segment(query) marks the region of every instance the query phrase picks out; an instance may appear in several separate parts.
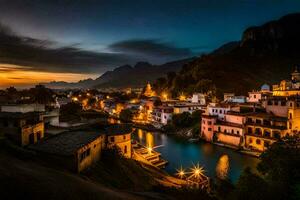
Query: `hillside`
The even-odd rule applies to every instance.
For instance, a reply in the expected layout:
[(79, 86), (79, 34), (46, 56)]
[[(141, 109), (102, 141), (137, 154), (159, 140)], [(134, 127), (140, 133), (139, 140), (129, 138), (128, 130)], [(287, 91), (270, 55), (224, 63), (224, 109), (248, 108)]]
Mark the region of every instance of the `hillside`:
[(218, 49), (207, 55), (202, 56), (185, 65), (181, 71), (171, 80), (166, 81), (158, 80), (156, 84), (157, 91), (166, 88), (175, 96), (182, 92), (187, 93), (191, 93), (197, 91), (201, 91), (206, 92), (210, 90), (215, 91), (219, 97), (224, 92), (234, 92), (237, 94), (245, 94), (253, 89), (257, 89), (264, 83), (272, 84), (284, 79), (289, 78), (289, 74), (294, 70), (294, 66), (300, 62), (300, 51), (299, 47), (300, 43), (300, 30), (299, 26), (300, 22), (300, 14), (291, 14), (274, 21), (269, 22), (261, 26), (251, 27), (244, 31), (241, 41), (237, 42), (232, 42), (224, 45)]
[(171, 62), (160, 65), (153, 65), (149, 63), (145, 62), (138, 62), (133, 66), (129, 65), (125, 65), (118, 67), (111, 71), (107, 71), (95, 80), (90, 79), (82, 80), (76, 83), (69, 83), (62, 81), (58, 82), (42, 83), (50, 88), (99, 88), (114, 87), (118, 88), (135, 87), (141, 87), (145, 85), (149, 81), (151, 82), (162, 76), (164, 76), (169, 72), (177, 72), (181, 70), (182, 66), (194, 58), (187, 59)]

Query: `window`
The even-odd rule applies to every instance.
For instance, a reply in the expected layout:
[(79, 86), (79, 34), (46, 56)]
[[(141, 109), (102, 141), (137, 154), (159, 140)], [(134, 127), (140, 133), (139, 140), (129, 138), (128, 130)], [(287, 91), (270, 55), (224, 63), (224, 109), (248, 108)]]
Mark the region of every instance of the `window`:
[(267, 120), (263, 120), (263, 124), (267, 126), (270, 126), (271, 124), (271, 122)]
[(262, 122), (260, 119), (256, 119), (256, 123), (259, 124), (263, 123)]
[(261, 144), (261, 140), (260, 139), (256, 139), (256, 144), (260, 145)]
[(268, 101), (267, 103), (268, 105), (272, 105), (272, 101)]
[(277, 139), (280, 139), (280, 133), (276, 131), (273, 132), (273, 137)]
[(221, 132), (221, 127), (219, 126), (218, 128), (218, 132)]
[(286, 106), (286, 102), (285, 101), (281, 101), (281, 106)]
[(256, 99), (256, 95), (254, 95), (255, 100)]
[(127, 152), (127, 146), (125, 144), (124, 150), (124, 154), (128, 153)]
[(124, 140), (126, 140), (126, 136), (124, 134), (123, 139)]
[(271, 135), (269, 131), (265, 130), (264, 133), (265, 138), (266, 137), (270, 137), (270, 135)]
[(222, 110), (219, 110), (220, 115), (222, 112)]
[(86, 149), (88, 150), (83, 151), (80, 155), (80, 162), (81, 162), (87, 157), (90, 155), (90, 148)]
[(278, 101), (275, 101), (274, 104), (275, 105), (277, 106), (278, 105)]
[(260, 135), (262, 134), (260, 133), (262, 133), (260, 128), (256, 128), (255, 130), (255, 134)]
[(41, 138), (41, 132), (37, 132), (37, 140), (39, 141)]
[(208, 131), (212, 131), (212, 129), (210, 128), (208, 128)]
[(247, 120), (250, 124), (251, 123), (253, 122), (252, 118), (248, 118)]
[(249, 140), (249, 143), (252, 143), (253, 141), (251, 137)]
[(208, 121), (208, 125), (212, 125), (212, 122), (210, 121)]
[(248, 127), (248, 133), (250, 134), (254, 133), (252, 131), (252, 128), (250, 127)]
[(205, 120), (202, 120), (202, 123), (205, 124)]
[(224, 133), (227, 133), (227, 131), (228, 130), (224, 129)]
[(264, 141), (264, 147), (267, 148), (270, 146), (270, 142), (268, 141)]
[(234, 130), (232, 128), (231, 133), (234, 134)]
[(115, 138), (113, 137), (111, 137), (110, 140), (111, 142), (115, 142)]
[(239, 131), (237, 131), (238, 136), (239, 135)]
[(292, 113), (289, 113), (289, 119), (292, 119)]
[(291, 103), (290, 101), (290, 107), (294, 106), (293, 105), (292, 101)]

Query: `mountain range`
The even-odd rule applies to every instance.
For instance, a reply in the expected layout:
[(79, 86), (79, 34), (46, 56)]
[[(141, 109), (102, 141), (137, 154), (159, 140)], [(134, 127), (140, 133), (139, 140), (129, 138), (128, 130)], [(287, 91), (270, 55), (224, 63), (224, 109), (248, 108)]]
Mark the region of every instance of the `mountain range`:
[(94, 79), (88, 79), (73, 83), (70, 83), (62, 81), (55, 81), (47, 83), (41, 83), (45, 85), (50, 88), (99, 88), (97, 89), (106, 88), (116, 88), (137, 87), (141, 87), (145, 86), (147, 82), (153, 82), (158, 78), (165, 75), (169, 72), (177, 72), (181, 69), (183, 65), (194, 59), (195, 58), (189, 58), (187, 59), (170, 62), (160, 65), (153, 65), (147, 62), (138, 62), (133, 66), (129, 65), (125, 65), (118, 67), (111, 71), (106, 72), (97, 78), (93, 80)]

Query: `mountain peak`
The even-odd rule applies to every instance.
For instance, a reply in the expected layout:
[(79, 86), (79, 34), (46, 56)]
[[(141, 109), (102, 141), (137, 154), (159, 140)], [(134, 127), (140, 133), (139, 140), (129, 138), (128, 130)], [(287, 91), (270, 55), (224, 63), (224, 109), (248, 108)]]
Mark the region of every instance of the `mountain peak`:
[(151, 64), (147, 62), (144, 62), (140, 61), (142, 62), (137, 62), (134, 67), (135, 68), (140, 68), (151, 67), (152, 65)]

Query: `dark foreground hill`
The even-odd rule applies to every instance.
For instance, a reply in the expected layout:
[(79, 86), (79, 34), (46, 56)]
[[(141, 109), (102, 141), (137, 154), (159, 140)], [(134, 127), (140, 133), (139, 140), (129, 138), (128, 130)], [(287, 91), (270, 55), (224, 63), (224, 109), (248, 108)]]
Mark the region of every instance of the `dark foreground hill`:
[(219, 96), (224, 92), (234, 92), (238, 94), (245, 94), (253, 89), (257, 89), (264, 83), (272, 84), (289, 77), (290, 72), (294, 70), (294, 66), (300, 63), (300, 13), (288, 15), (274, 21), (269, 22), (261, 26), (251, 27), (244, 31), (241, 41), (226, 44), (209, 54), (200, 57), (185, 65), (181, 71), (170, 81), (157, 80), (156, 89), (167, 88), (171, 91), (173, 95), (177, 95), (182, 92), (187, 93), (191, 93), (197, 91), (201, 91), (205, 92), (211, 90), (216, 91)]

